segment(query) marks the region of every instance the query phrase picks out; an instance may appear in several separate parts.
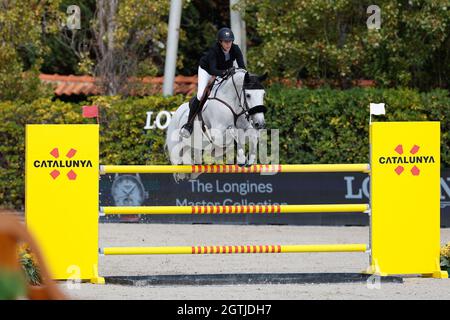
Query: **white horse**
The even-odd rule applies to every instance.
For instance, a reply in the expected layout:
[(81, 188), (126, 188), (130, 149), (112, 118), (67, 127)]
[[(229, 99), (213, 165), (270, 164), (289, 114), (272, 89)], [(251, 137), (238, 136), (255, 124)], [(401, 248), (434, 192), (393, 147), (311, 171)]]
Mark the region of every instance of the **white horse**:
[[(166, 142), (171, 164), (175, 165), (186, 164), (202, 164), (204, 151), (210, 152), (214, 160), (222, 159), (225, 151), (233, 150), (236, 141), (237, 151), (236, 162), (240, 165), (253, 165), (256, 161), (256, 153), (259, 130), (265, 128), (265, 121), (264, 114), (266, 110), (264, 106), (264, 99), (265, 91), (261, 83), (268, 75), (261, 76), (251, 75), (243, 69), (236, 69), (232, 75), (226, 78), (217, 78), (208, 98), (202, 109), (201, 115), (205, 126), (203, 131), (200, 121), (195, 121), (192, 135), (188, 138), (182, 138), (179, 134), (181, 127), (187, 122), (189, 111), (189, 103), (183, 103), (173, 115), (167, 131)], [(245, 142), (247, 138), (249, 142), (249, 158), (245, 157)], [(188, 177), (183, 174), (179, 174), (175, 176), (176, 181)], [(195, 179), (198, 174), (189, 176)], [(231, 159), (227, 157), (227, 164)]]

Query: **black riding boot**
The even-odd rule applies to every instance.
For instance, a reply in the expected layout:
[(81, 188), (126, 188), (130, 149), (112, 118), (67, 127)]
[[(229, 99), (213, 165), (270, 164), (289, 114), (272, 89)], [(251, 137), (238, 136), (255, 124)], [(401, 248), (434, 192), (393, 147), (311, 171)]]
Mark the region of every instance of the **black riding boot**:
[(189, 109), (189, 114), (187, 123), (181, 128), (180, 133), (182, 137), (188, 138), (191, 134), (193, 130), (193, 124), (195, 117), (199, 110), (200, 101), (195, 96), (194, 98), (190, 100)]

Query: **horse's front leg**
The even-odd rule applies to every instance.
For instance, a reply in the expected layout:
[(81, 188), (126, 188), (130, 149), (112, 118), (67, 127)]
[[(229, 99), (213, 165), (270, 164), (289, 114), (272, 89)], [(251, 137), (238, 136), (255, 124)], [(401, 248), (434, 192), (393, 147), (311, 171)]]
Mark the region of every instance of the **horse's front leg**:
[(259, 131), (255, 129), (251, 128), (246, 131), (246, 135), (248, 136), (249, 140), (249, 159), (247, 165), (252, 165), (256, 163), (257, 157), (257, 147), (259, 135)]
[(243, 145), (241, 141), (245, 141), (245, 136), (241, 134), (238, 134), (242, 132), (240, 132), (236, 133), (236, 130), (232, 130), (232, 135), (236, 143), (237, 149), (237, 154), (236, 158), (238, 166), (242, 166), (246, 165), (246, 160), (245, 149), (245, 145)]
[(246, 165), (246, 160), (245, 151), (243, 147), (238, 142), (237, 153), (237, 163), (239, 166), (243, 166)]
[(241, 142), (246, 140), (241, 140), (239, 137), (237, 140), (236, 138), (237, 148), (237, 163), (239, 166), (243, 166), (247, 165), (247, 158), (245, 152), (245, 145)]

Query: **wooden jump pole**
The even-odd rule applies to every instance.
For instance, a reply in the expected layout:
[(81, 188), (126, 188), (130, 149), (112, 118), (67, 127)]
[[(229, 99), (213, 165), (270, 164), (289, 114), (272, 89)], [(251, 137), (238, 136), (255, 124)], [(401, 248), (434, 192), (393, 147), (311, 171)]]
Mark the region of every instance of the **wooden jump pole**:
[(252, 165), (248, 167), (243, 167), (236, 165), (100, 165), (100, 174), (127, 173), (274, 173), (278, 172), (287, 173), (300, 173), (329, 172), (355, 172), (370, 173), (370, 164), (280, 164), (278, 165)]
[(158, 247), (106, 247), (99, 250), (100, 254), (107, 255), (144, 255), (167, 254), (241, 254), (264, 253), (307, 253), (330, 252), (367, 252), (367, 244), (323, 244), (319, 245), (315, 244), (316, 245), (243, 245), (195, 246), (180, 246)]
[(331, 204), (325, 205), (319, 204), (321, 205), (258, 205), (236, 206), (129, 206), (131, 207), (123, 206), (100, 207), (100, 215), (123, 214), (264, 214), (287, 213), (319, 213), (326, 212), (330, 213), (337, 212), (366, 212), (370, 209), (368, 204)]

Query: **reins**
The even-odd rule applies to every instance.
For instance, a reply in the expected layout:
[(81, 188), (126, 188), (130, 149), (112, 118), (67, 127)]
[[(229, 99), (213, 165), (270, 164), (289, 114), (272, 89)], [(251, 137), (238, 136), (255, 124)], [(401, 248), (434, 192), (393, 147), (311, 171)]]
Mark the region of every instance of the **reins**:
[[(237, 121), (239, 117), (245, 114), (247, 120), (249, 120), (250, 116), (256, 113), (261, 112), (266, 112), (266, 108), (262, 105), (257, 106), (249, 108), (245, 93), (245, 87), (243, 83), (242, 89), (240, 95), (239, 93), (236, 84), (234, 80), (234, 76), (235, 72), (230, 75), (234, 89), (238, 98), (239, 107), (243, 110), (237, 114), (233, 108), (230, 104), (223, 100), (217, 97), (217, 93), (220, 86), (229, 78), (227, 77), (222, 78), (215, 89), (214, 97), (208, 97), (207, 100), (216, 100), (223, 104), (232, 112), (234, 119), (234, 125), (236, 126)], [(242, 96), (244, 101), (243, 105), (241, 102)]]

